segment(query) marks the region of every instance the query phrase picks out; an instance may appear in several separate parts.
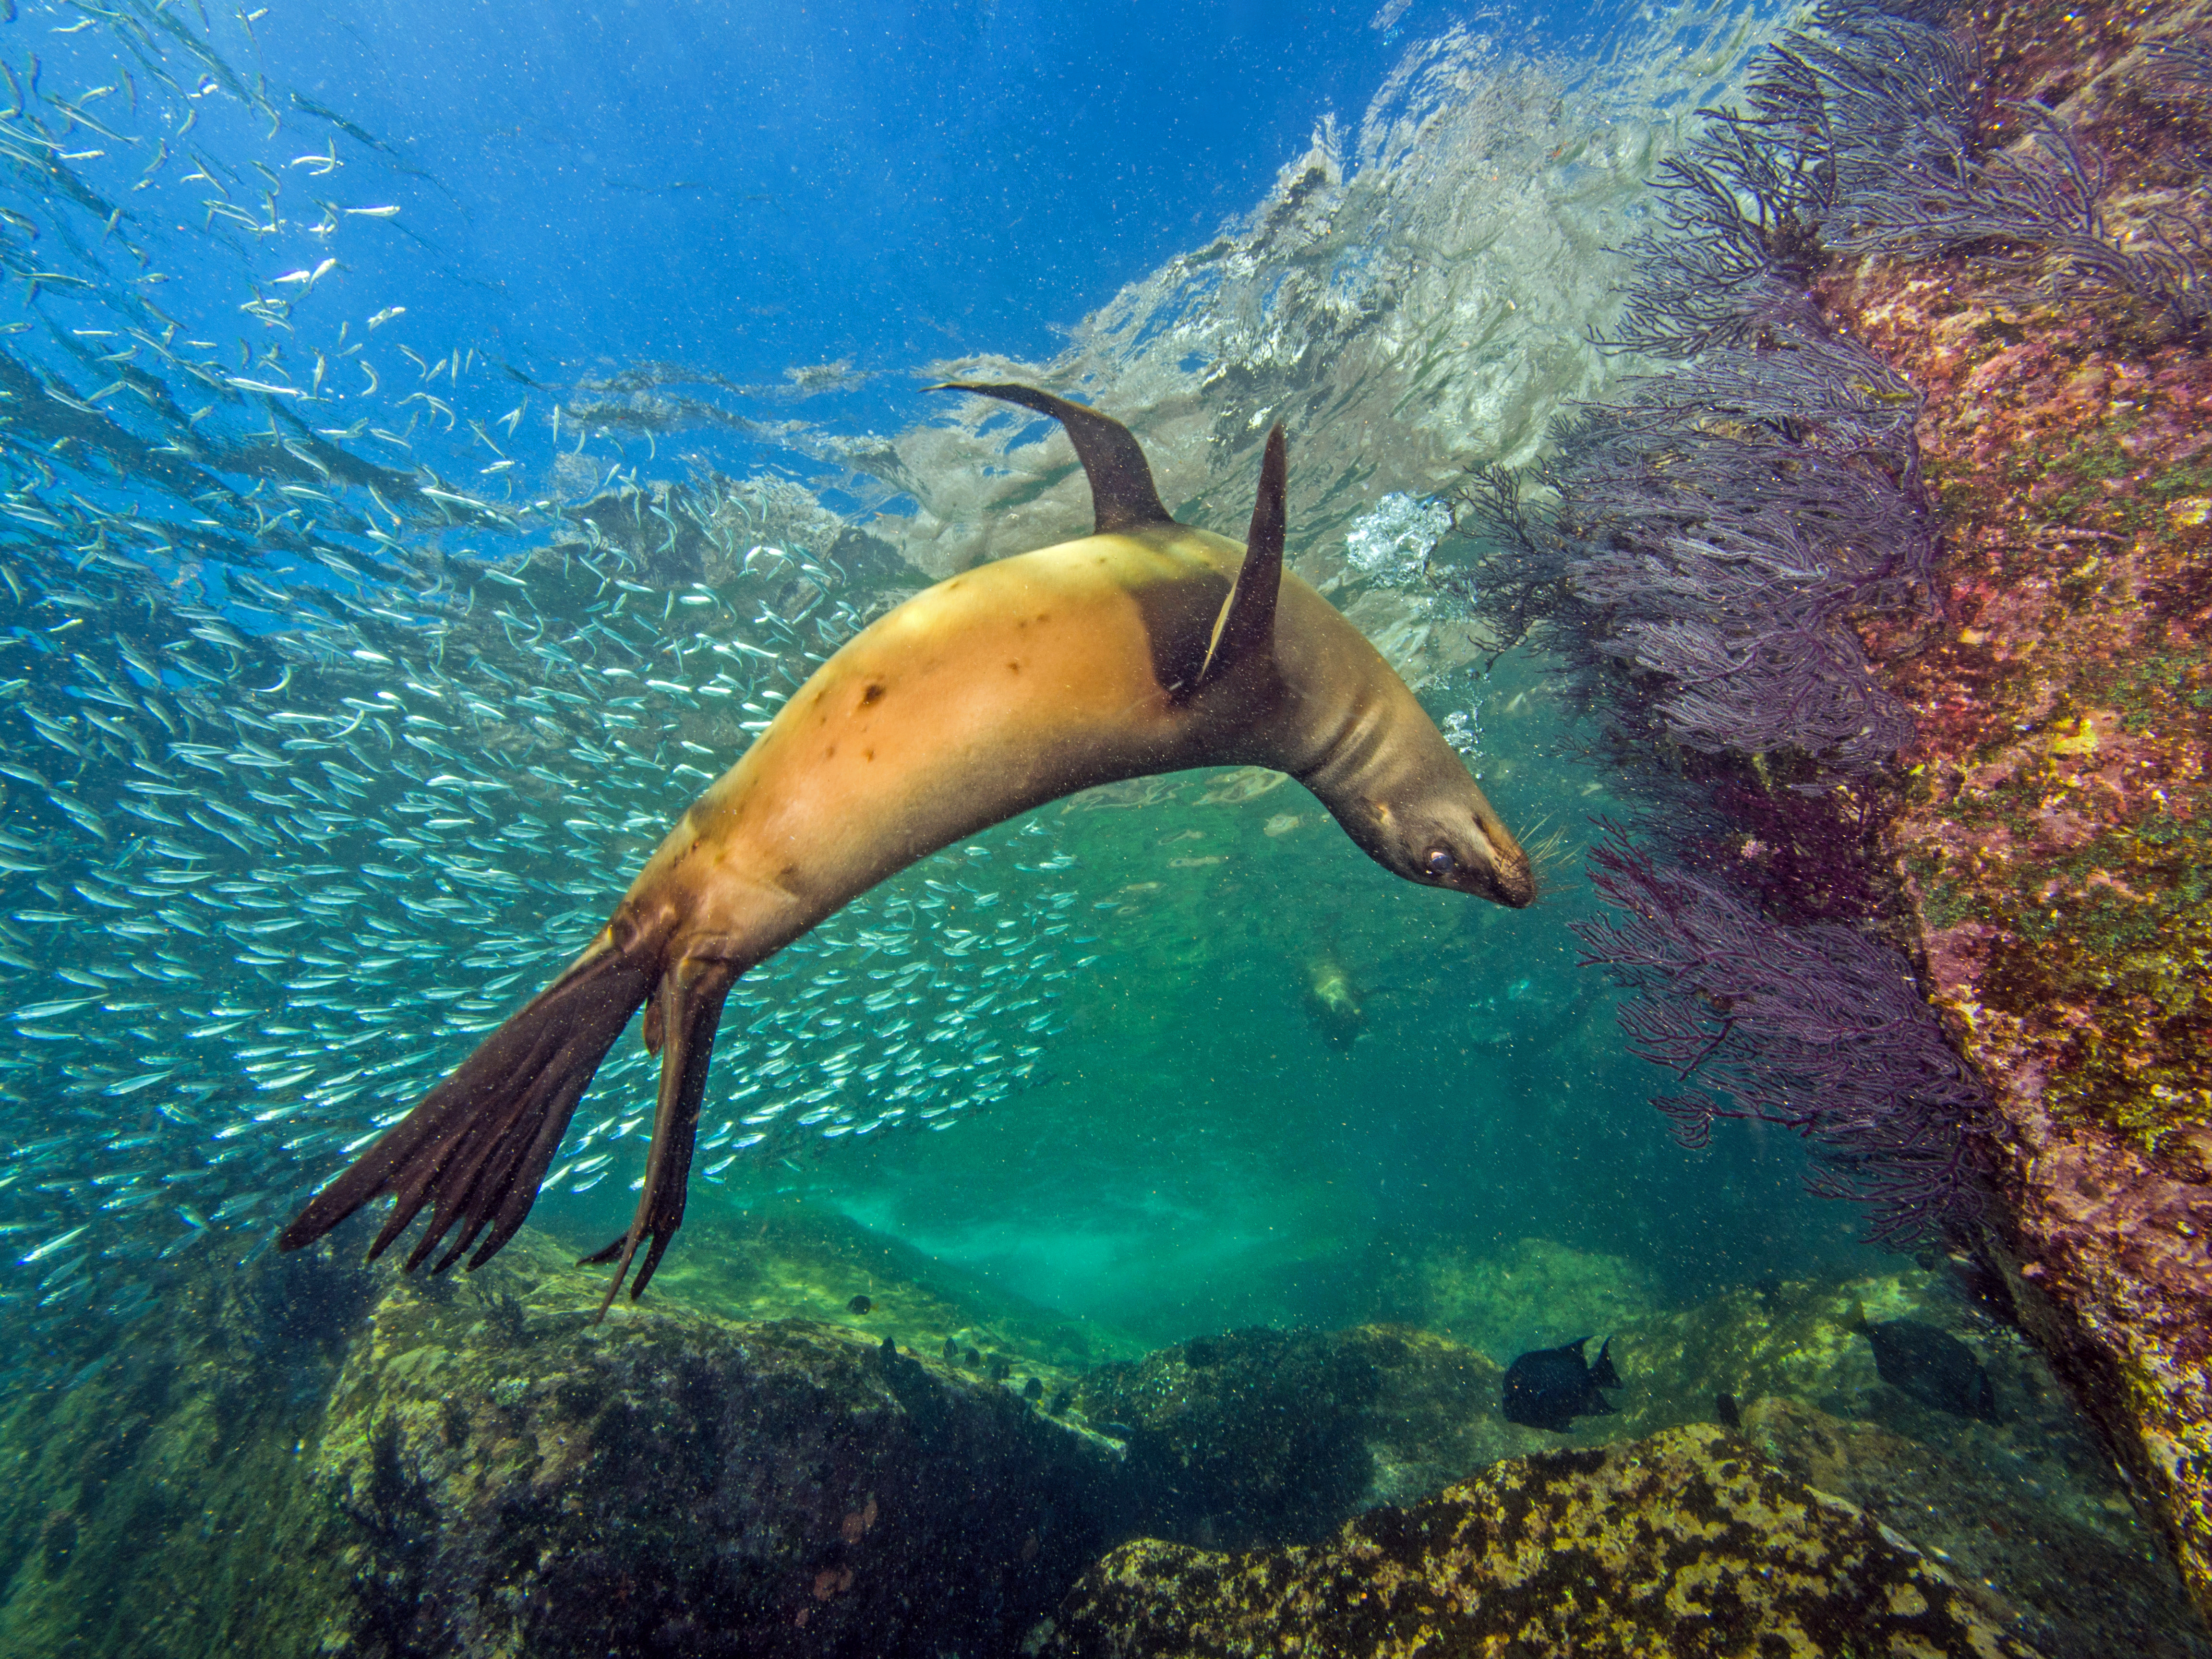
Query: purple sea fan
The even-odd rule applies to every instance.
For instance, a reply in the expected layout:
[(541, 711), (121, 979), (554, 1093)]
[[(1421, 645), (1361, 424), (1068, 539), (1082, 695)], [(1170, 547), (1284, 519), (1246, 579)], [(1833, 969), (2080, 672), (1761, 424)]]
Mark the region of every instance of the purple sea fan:
[(2153, 88), (2194, 102), (2212, 104), (2212, 31), (2202, 33), (2182, 32), (2147, 43), (2144, 48), (2148, 79)]
[(1816, 229), (1832, 205), (1829, 171), (1808, 151), (1782, 142), (1758, 118), (1711, 112), (1716, 123), (1682, 154), (1663, 161), (1654, 186), (1663, 197), (1662, 226), (1638, 238), (1628, 249), (1638, 269), (1622, 318), (1607, 345), (1665, 356), (1689, 357), (1716, 345), (1740, 344), (1770, 329), (1803, 322), (1815, 316), (1805, 290), (1823, 264)]
[(1874, 770), (1910, 741), (1914, 727), (1910, 712), (1875, 679), (1848, 621), (1862, 604), (1863, 585), (1838, 574), (1837, 549), (1824, 561), (1805, 544), (1796, 526), (1782, 520), (1754, 536), (1714, 527), (1699, 538), (1670, 538), (1662, 554), (1608, 554), (1586, 561), (1576, 573), (1585, 598), (1628, 611), (1604, 648), (1667, 681), (1659, 711), (1678, 740), (1703, 752), (1762, 754), (1795, 749), (1854, 775)]
[(1818, 1194), (1847, 1198), (1869, 1207), (1869, 1241), (1901, 1247), (1978, 1214), (1982, 1190), (1980, 1145), (1994, 1118), (1987, 1088), (1949, 1044), (1899, 953), (1850, 927), (1823, 924), (1787, 927), (1771, 921), (1716, 881), (1656, 864), (1613, 825), (1610, 838), (1592, 850), (1590, 878), (1617, 915), (1574, 923), (1588, 965), (1600, 966), (1631, 992), (1618, 1016), (1634, 1050), (1688, 1086), (1654, 1098), (1680, 1143), (1692, 1149), (1708, 1145), (1715, 1121), (1734, 1118), (1777, 1125), (1808, 1140), (1815, 1165), (1807, 1184)]
[(1957, 189), (1977, 179), (1977, 52), (1970, 41), (1884, 6), (1848, 3), (1821, 8), (1813, 23), (1761, 53), (1746, 92), (1747, 110), (1704, 109), (1708, 125), (1659, 169), (1660, 224), (1630, 246), (1638, 271), (1611, 345), (1682, 357), (1818, 324), (1807, 291), (1833, 246), (1869, 216), (1869, 193), (1887, 203), (1900, 180), (1926, 179)]
[[(1875, 679), (1850, 623), (1863, 613), (1906, 609), (1926, 599), (1934, 547), (1909, 430), (1888, 443), (1870, 422), (1842, 431), (1816, 403), (1804, 421), (1731, 419), (1705, 430), (1697, 412), (1669, 406), (1675, 390), (1656, 380), (1639, 391), (1639, 404), (1608, 412), (1569, 438), (1557, 473), (1564, 519), (1581, 545), (1568, 567), (1575, 593), (1603, 619), (1588, 637), (1596, 649), (1643, 672), (1661, 718), (1679, 742), (1705, 753), (1800, 751), (1849, 774), (1878, 770), (1911, 736), (1910, 712)], [(1722, 368), (1749, 389), (1771, 362), (1795, 360), (1800, 353), (1717, 353), (1700, 368), (1717, 386)]]
[(1730, 428), (1765, 432), (1779, 441), (1805, 446), (1840, 459), (1863, 457), (1903, 484), (1918, 477), (1916, 425), (1924, 404), (1924, 395), (1899, 372), (1854, 340), (1821, 330), (1777, 334), (1757, 348), (1711, 351), (1666, 374), (1632, 379), (1630, 404), (1612, 411), (1628, 419), (1688, 430)]

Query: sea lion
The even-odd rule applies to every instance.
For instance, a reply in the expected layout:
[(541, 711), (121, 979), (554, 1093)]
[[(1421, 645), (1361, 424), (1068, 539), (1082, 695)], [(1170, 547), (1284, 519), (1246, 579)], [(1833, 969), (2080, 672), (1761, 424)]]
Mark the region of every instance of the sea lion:
[(1349, 971), (1332, 952), (1324, 951), (1310, 958), (1305, 964), (1305, 1004), (1310, 1018), (1322, 1038), (1337, 1048), (1348, 1049), (1364, 1028), (1365, 1020), (1359, 992)]
[(641, 1295), (680, 1222), (711, 1047), (724, 1000), (736, 979), (879, 882), (931, 853), (1041, 804), (1100, 784), (1186, 769), (1245, 764), (1276, 769), (1304, 782), (1369, 854), (1402, 878), (1524, 907), (1534, 892), (1528, 859), (1403, 683), (1362, 635), (1305, 582), (1283, 573), (1287, 452), (1279, 424), (1269, 433), (1247, 547), (1174, 521), (1159, 501), (1143, 452), (1127, 428), (1095, 411), (1024, 386), (952, 384), (1052, 415), (1071, 436), (1094, 495), (1095, 534), (951, 576), (890, 611), (848, 642), (797, 691), (744, 756), (684, 813), (584, 953), (305, 1206), (278, 1240), (286, 1250), (308, 1244), (380, 1194), (396, 1200), (368, 1255), (386, 1249), (428, 1203), (432, 1216), (404, 1263), (410, 1271), (458, 1226), (434, 1272), (476, 1245), (471, 1268), (495, 1255), (522, 1224), (584, 1089), (637, 1007), (662, 1070), (641, 1199), (630, 1228), (586, 1262), (619, 1260), (602, 1316), (649, 1237), (630, 1295)]

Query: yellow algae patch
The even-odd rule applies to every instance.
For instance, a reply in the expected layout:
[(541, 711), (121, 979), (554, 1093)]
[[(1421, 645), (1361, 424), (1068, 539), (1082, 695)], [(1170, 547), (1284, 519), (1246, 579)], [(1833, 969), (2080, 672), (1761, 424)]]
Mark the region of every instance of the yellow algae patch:
[(2026, 1658), (2024, 1650), (1922, 1553), (1848, 1506), (1823, 1499), (1728, 1431), (1702, 1425), (1597, 1450), (1548, 1453), (1499, 1463), (1419, 1504), (1372, 1509), (1318, 1544), (1231, 1555), (1146, 1540), (1109, 1552), (1070, 1595), (1037, 1651), (1069, 1659), (1080, 1653), (1331, 1654), (1334, 1659), (1407, 1659), (1439, 1653), (1759, 1654), (1805, 1659), (1840, 1652)]
[(2084, 714), (2080, 719), (2074, 732), (2054, 737), (2048, 746), (2053, 755), (2081, 757), (2094, 755), (2099, 748), (2099, 739), (2092, 716)]

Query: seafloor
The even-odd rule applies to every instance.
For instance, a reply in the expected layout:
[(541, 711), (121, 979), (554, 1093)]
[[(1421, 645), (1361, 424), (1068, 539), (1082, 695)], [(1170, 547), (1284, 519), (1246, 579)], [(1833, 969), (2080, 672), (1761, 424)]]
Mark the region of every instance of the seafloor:
[[(1394, 1652), (2205, 1655), (2176, 1573), (2066, 1391), (2021, 1334), (1988, 1316), (1948, 1260), (1852, 1280), (1778, 1278), (1696, 1306), (1667, 1306), (1634, 1263), (1524, 1239), (1495, 1259), (1407, 1255), (1376, 1284), (1371, 1322), (1331, 1332), (1236, 1331), (1147, 1353), (1115, 1331), (1018, 1303), (841, 1219), (799, 1206), (698, 1225), (647, 1302), (592, 1323), (603, 1281), (534, 1229), (471, 1280), (410, 1280), (329, 1247), (205, 1279), (86, 1363), (81, 1382), (21, 1399), (0, 1426), (0, 1648), (11, 1655), (854, 1654)], [(1529, 1298), (1611, 1335), (1618, 1410), (1561, 1435), (1505, 1422), (1496, 1361)], [(1909, 1317), (1960, 1334), (1984, 1359), (2000, 1407), (1995, 1422), (1935, 1408), (1882, 1382), (1858, 1322)]]

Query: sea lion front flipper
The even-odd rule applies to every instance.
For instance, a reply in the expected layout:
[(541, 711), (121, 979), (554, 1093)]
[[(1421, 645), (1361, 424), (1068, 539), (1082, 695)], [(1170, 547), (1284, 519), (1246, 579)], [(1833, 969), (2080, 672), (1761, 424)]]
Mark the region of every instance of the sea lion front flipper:
[(603, 1059), (653, 985), (657, 942), (639, 939), (619, 942), (609, 929), (553, 983), (502, 1024), (406, 1116), (312, 1199), (280, 1236), (279, 1249), (296, 1249), (319, 1238), (373, 1199), (389, 1193), (395, 1202), (368, 1254), (373, 1260), (390, 1246), (428, 1203), (431, 1219), (404, 1263), (410, 1271), (458, 1224), (462, 1235), (433, 1270), (447, 1268), (489, 1225), (491, 1231), (471, 1265), (480, 1265), (509, 1239), (526, 1217), (578, 1102)]
[(629, 1291), (633, 1302), (641, 1296), (683, 1218), (698, 1119), (720, 1012), (737, 974), (726, 963), (694, 957), (680, 961), (664, 975), (653, 995), (652, 1024), (657, 1029), (661, 1071), (653, 1127), (640, 1205), (629, 1229), (603, 1249), (580, 1259), (580, 1266), (621, 1260), (598, 1313), (601, 1319), (620, 1291), (641, 1241), (653, 1240)]
[(1066, 429), (1086, 473), (1094, 501), (1094, 533), (1102, 535), (1174, 521), (1160, 501), (1141, 447), (1125, 426), (1097, 411), (1036, 388), (1010, 383), (944, 382), (926, 390), (955, 390), (1000, 398), (1052, 416)]
[(1286, 441), (1279, 422), (1268, 434), (1244, 562), (1216, 622), (1207, 654), (1196, 684), (1202, 687), (1249, 656), (1271, 649), (1286, 530)]

